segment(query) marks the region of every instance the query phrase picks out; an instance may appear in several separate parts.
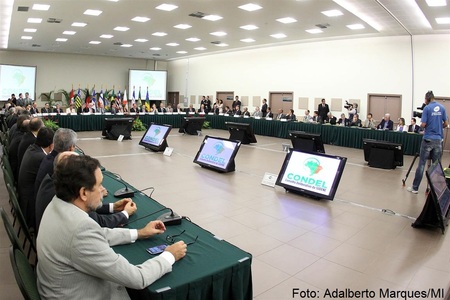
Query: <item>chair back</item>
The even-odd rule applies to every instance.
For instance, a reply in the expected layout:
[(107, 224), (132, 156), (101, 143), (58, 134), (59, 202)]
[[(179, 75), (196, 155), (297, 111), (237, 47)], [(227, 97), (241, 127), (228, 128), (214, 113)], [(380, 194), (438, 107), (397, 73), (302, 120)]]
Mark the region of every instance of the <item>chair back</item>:
[(10, 250), (10, 258), (16, 281), (23, 296), (27, 300), (37, 300), (41, 299), (38, 291), (37, 284), (37, 278), (27, 258), (23, 252), (18, 248), (11, 245)]
[(21, 246), (17, 235), (14, 230), (14, 228), (7, 214), (4, 210), (3, 207), (0, 207), (0, 211), (1, 215), (5, 228), (6, 231), (10, 240), (11, 244), (15, 247), (21, 250), (23, 250)]

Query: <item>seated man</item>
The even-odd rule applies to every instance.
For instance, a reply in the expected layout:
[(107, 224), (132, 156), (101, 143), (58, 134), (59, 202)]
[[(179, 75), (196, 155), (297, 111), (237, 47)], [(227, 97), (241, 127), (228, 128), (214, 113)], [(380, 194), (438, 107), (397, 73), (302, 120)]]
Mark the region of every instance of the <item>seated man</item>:
[(342, 113), (340, 118), (337, 123), (340, 126), (350, 126), (350, 122), (349, 119), (346, 118), (344, 113)]
[(244, 116), (250, 116), (250, 112), (248, 111), (248, 107), (244, 107), (244, 111), (243, 109), (242, 114)]
[(422, 130), (420, 126), (416, 124), (416, 118), (411, 118), (411, 125), (408, 126), (408, 132), (420, 133)]
[(278, 111), (277, 118), (276, 116), (277, 120), (285, 119), (286, 118), (286, 114), (285, 116), (283, 109), (279, 109)]
[(309, 110), (305, 110), (303, 118), (303, 122), (312, 122), (312, 115), (311, 117), (310, 112)]
[[(262, 117), (263, 115), (263, 113), (261, 112), (259, 107), (257, 106), (256, 105), (255, 110), (252, 115), (254, 117)], [(266, 114), (267, 112), (267, 107), (266, 109)]]
[(296, 116), (293, 109), (290, 109), (288, 114), (286, 115), (286, 119), (290, 121), (296, 121)]
[(386, 113), (383, 119), (377, 127), (377, 129), (384, 130), (393, 130), (393, 122), (394, 121), (390, 120), (390, 114), (388, 113)]
[(333, 116), (331, 112), (328, 112), (327, 115), (327, 121), (326, 119), (325, 123), (328, 123), (332, 125), (336, 125), (337, 121), (336, 117)]
[(350, 126), (359, 127), (363, 126), (362, 125), (360, 118), (359, 120), (359, 116), (358, 114), (354, 114), (353, 116), (353, 120), (351, 121)]
[(102, 228), (93, 220), (89, 217), (87, 213), (94, 210), (101, 205), (104, 188), (102, 184), (103, 177), (99, 161), (89, 156), (81, 156), (71, 155), (57, 163), (54, 174), (54, 180), (56, 195), (46, 209), (43, 215), (37, 240), (37, 253), (39, 260), (37, 267), (37, 285), (39, 293), (42, 299), (66, 299), (75, 297), (81, 299), (125, 299), (129, 298), (124, 286), (135, 289), (143, 289), (171, 270), (171, 265), (186, 255), (187, 247), (182, 240), (167, 247), (163, 253), (136, 266), (127, 261), (124, 257), (116, 253), (110, 246), (131, 243), (138, 239), (143, 239), (165, 232), (164, 222), (158, 221), (149, 222), (143, 229)]
[(376, 122), (373, 118), (373, 117), (372, 113), (368, 113), (367, 115), (367, 119), (364, 121), (363, 126), (365, 128), (376, 129)]

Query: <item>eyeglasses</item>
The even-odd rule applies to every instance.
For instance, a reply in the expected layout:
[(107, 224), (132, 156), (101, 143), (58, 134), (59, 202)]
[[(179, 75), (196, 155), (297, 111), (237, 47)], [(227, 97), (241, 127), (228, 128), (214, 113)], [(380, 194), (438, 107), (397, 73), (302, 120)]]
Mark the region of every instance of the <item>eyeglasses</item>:
[[(166, 241), (172, 244), (175, 243), (175, 238), (180, 236), (184, 233), (185, 233), (186, 230), (183, 230), (181, 233), (173, 235), (170, 235), (166, 236)], [(197, 242), (198, 238), (198, 236), (196, 236), (196, 237), (193, 241), (189, 242), (185, 242), (187, 246), (188, 245), (191, 245)]]

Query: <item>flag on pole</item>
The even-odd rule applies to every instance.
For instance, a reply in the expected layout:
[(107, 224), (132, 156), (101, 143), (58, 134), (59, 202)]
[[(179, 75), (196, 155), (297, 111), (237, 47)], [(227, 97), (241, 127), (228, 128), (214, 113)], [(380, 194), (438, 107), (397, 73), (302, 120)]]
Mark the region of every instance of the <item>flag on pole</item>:
[(91, 100), (94, 106), (95, 108), (96, 106), (96, 97), (95, 88), (95, 84), (92, 91), (92, 95)]
[(141, 95), (141, 87), (139, 87), (138, 100), (138, 106), (141, 107), (142, 106)]
[(73, 104), (74, 102), (74, 93), (73, 84), (72, 87), (71, 91), (69, 95), (70, 100), (69, 104)]
[(150, 112), (150, 106), (149, 97), (148, 86), (147, 89), (145, 103), (145, 107), (147, 112)]
[(104, 99), (103, 90), (101, 90), (99, 96), (99, 102), (98, 100), (99, 104), (101, 101), (103, 105), (104, 103)]
[(82, 107), (81, 94), (80, 88), (78, 88), (78, 91), (74, 101), (75, 101), (75, 106), (77, 109)]
[(127, 106), (128, 99), (127, 98), (127, 92), (125, 88), (123, 96), (123, 100), (122, 102), (124, 106)]
[(87, 87), (85, 95), (85, 102), (87, 106), (90, 102), (90, 92), (89, 87)]
[(122, 100), (120, 89), (119, 90), (117, 97), (118, 102), (117, 103), (118, 106), (121, 106), (121, 98)]
[(111, 102), (114, 101), (115, 97), (114, 86), (113, 87), (110, 98), (110, 104), (111, 106)]
[(133, 86), (132, 100), (130, 101), (132, 101), (132, 105), (134, 105), (136, 103), (135, 94), (135, 87)]

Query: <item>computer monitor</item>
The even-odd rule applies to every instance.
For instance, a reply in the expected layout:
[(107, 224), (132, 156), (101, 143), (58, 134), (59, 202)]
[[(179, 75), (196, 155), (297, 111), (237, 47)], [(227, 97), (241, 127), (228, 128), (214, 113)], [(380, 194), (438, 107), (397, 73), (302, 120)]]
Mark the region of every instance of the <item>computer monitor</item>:
[(212, 137), (207, 135), (204, 139), (196, 156), (193, 163), (196, 163), (203, 167), (209, 168), (223, 173), (235, 171), (235, 163), (234, 159), (240, 147), (241, 143), (240, 141), (221, 138), (219, 137)]
[(333, 200), (339, 184), (346, 162), (347, 158), (338, 156), (333, 156), (321, 153), (304, 152), (293, 149), (286, 156), (278, 177), (276, 184), (283, 187), (288, 191), (297, 193), (317, 199), (324, 199)]
[(227, 126), (230, 133), (230, 139), (235, 140), (239, 140), (243, 144), (257, 143), (257, 141), (252, 128), (251, 124), (247, 123), (225, 122), (226, 127)]
[(190, 135), (198, 135), (198, 132), (202, 130), (203, 124), (206, 119), (205, 117), (183, 117), (182, 124), (179, 130), (180, 133), (186, 133)]
[(154, 151), (164, 151), (167, 146), (168, 146), (167, 141), (167, 137), (171, 131), (172, 125), (163, 125), (152, 123), (144, 134), (139, 143), (139, 145), (143, 146), (147, 149)]
[[(388, 155), (392, 155), (388, 153), (389, 151), (393, 152), (393, 159), (392, 165), (386, 166), (389, 168), (394, 168), (397, 166), (403, 166), (403, 151), (402, 144), (379, 140), (369, 139), (363, 139), (364, 160), (370, 164), (371, 160), (377, 159), (378, 158), (373, 156), (378, 156), (386, 154), (384, 158), (386, 160)], [(387, 152), (380, 149), (388, 150)], [(391, 162), (388, 163), (391, 164)]]
[(103, 129), (102, 134), (107, 139), (116, 140), (122, 135), (124, 139), (131, 139), (131, 134), (133, 122), (133, 118), (104, 118), (104, 125)]
[(310, 152), (316, 152), (325, 153), (324, 146), (320, 134), (310, 133), (305, 132), (301, 131), (289, 131), (289, 135), (292, 143), (293, 148), (296, 150)]

